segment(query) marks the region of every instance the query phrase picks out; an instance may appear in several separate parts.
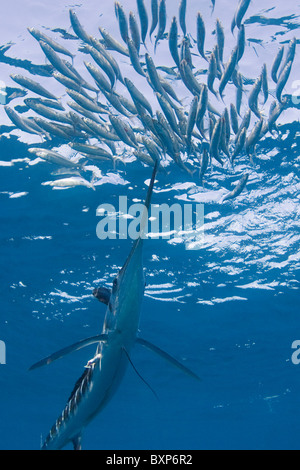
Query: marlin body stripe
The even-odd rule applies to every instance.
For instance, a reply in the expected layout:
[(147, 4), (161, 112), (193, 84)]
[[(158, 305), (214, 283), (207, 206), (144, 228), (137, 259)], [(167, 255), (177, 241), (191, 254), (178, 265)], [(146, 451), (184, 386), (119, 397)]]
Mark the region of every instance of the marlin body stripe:
[(84, 429), (95, 416), (99, 413), (112, 397), (117, 390), (126, 370), (127, 364), (131, 362), (129, 354), (134, 345), (138, 343), (155, 352), (191, 376), (198, 378), (195, 374), (156, 346), (143, 339), (137, 337), (141, 305), (144, 293), (145, 284), (142, 259), (143, 251), (143, 236), (146, 223), (156, 174), (158, 167), (158, 161), (156, 161), (148, 191), (142, 218), (139, 238), (135, 241), (125, 263), (114, 280), (111, 293), (105, 288), (95, 289), (94, 296), (107, 305), (107, 309), (101, 334), (82, 340), (77, 343), (57, 352), (33, 365), (30, 370), (49, 364), (71, 352), (92, 344), (97, 343), (97, 347), (95, 355), (88, 363), (84, 372), (77, 382), (62, 413), (51, 429), (42, 447), (43, 450), (59, 450), (72, 441), (75, 450), (81, 450), (81, 437)]

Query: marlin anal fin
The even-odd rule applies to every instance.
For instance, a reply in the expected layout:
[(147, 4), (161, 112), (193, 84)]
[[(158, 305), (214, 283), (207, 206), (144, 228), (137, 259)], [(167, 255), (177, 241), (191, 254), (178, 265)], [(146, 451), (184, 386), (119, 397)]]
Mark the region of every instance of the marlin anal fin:
[(158, 347), (151, 343), (141, 338), (136, 338), (136, 342), (141, 345), (156, 353), (174, 366), (175, 366), (180, 370), (190, 376), (198, 380), (202, 380), (195, 373), (178, 361), (170, 355)]
[(101, 334), (99, 335), (93, 336), (79, 341), (65, 348), (64, 348), (49, 356), (32, 365), (28, 370), (32, 370), (49, 364), (58, 359), (63, 357), (72, 352), (76, 351), (93, 344), (98, 343), (101, 341), (107, 341), (107, 334)]
[(81, 442), (82, 438), (81, 439), (81, 434), (77, 436), (73, 439), (72, 440), (73, 446), (75, 451), (76, 450), (82, 450)]
[(157, 399), (158, 397), (155, 391), (154, 390), (144, 378), (143, 378), (134, 365), (128, 353), (124, 347), (123, 346), (123, 351), (124, 351), (132, 367), (138, 376), (145, 384), (151, 391), (155, 396)]

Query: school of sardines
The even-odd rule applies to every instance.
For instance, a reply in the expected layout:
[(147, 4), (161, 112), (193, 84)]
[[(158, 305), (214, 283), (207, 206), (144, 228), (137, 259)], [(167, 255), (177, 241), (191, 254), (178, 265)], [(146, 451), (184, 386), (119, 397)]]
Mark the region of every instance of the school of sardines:
[[(237, 32), (236, 45), (227, 61), (224, 56), (225, 33), (220, 20), (216, 19), (215, 30), (216, 45), (210, 53), (205, 50), (206, 33), (204, 19), (199, 11), (197, 15), (196, 38), (192, 38), (187, 29), (186, 22), (187, 0), (179, 1), (178, 17), (172, 17), (170, 28), (167, 32), (167, 11), (166, 0), (151, 0), (151, 16), (147, 10), (144, 0), (137, 0), (137, 16), (131, 10), (128, 15), (123, 7), (117, 0), (114, 5), (122, 42), (117, 41), (105, 28), (99, 26), (100, 38), (92, 37), (83, 27), (74, 11), (70, 10), (70, 20), (73, 31), (80, 42), (79, 50), (89, 59), (84, 64), (91, 77), (91, 84), (81, 76), (73, 65), (74, 55), (63, 46), (35, 28), (27, 29), (38, 42), (52, 68), (52, 76), (65, 87), (65, 92), (70, 99), (66, 104), (34, 80), (21, 75), (10, 75), (15, 82), (41, 97), (24, 99), (24, 104), (37, 115), (25, 118), (6, 105), (5, 110), (11, 121), (23, 131), (39, 135), (51, 144), (53, 138), (59, 138), (88, 161), (111, 160), (114, 166), (121, 159), (116, 146), (127, 150), (144, 164), (154, 166), (157, 159), (161, 162), (159, 170), (166, 171), (165, 161), (173, 161), (185, 172), (192, 175), (199, 170), (198, 178), (201, 186), (209, 166), (229, 164), (232, 168), (235, 160), (242, 155), (248, 155), (251, 163), (257, 142), (265, 135), (273, 130), (282, 111), (288, 107), (283, 91), (291, 72), (296, 50), (296, 38), (278, 50), (270, 74), (276, 90), (272, 94), (269, 89), (267, 65), (263, 65), (257, 80), (246, 79), (239, 71), (239, 63), (243, 57), (246, 45), (245, 27), (243, 21), (251, 0), (239, 0), (231, 26), (232, 33)], [(65, 168), (84, 169), (84, 165), (43, 146), (28, 149), (36, 156)], [(146, 46), (147, 35), (151, 39), (155, 35), (154, 54), (161, 41), (167, 40), (174, 66), (170, 68), (156, 65)], [(137, 87), (131, 79), (124, 77), (118, 63), (118, 54), (128, 60), (136, 73), (144, 78), (151, 97)], [(190, 98), (187, 110), (183, 105), (170, 81), (165, 78), (171, 75), (174, 80), (180, 80)], [(249, 174), (244, 173), (233, 191), (225, 197), (230, 199), (240, 194), (247, 182)], [(229, 85), (235, 87), (234, 103), (224, 105), (224, 92)], [(267, 118), (261, 111), (260, 104), (264, 106), (270, 96), (272, 100)], [(203, 62), (203, 70), (197, 72), (193, 62), (195, 57)], [(243, 98), (247, 103), (247, 110), (241, 119), (241, 106)], [(212, 96), (223, 107), (222, 111), (211, 103)], [(157, 100), (157, 109), (153, 109), (153, 97)], [(123, 87), (123, 93), (117, 92), (117, 88)], [(65, 55), (73, 61), (64, 60)]]

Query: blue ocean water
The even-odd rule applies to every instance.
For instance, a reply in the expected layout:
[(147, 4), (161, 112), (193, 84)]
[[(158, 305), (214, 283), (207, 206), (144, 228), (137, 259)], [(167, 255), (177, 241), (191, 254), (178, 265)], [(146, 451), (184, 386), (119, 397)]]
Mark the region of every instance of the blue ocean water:
[[(83, 449), (299, 449), (300, 423), (298, 400), (300, 389), (300, 366), (292, 363), (292, 343), (300, 338), (299, 309), (300, 226), (299, 221), (299, 110), (291, 109), (282, 114), (279, 134), (268, 135), (259, 144), (253, 166), (245, 156), (238, 160), (234, 169), (214, 167), (207, 175), (204, 187), (200, 186), (196, 174), (191, 177), (172, 164), (170, 172), (158, 174), (152, 203), (204, 203), (204, 241), (199, 250), (187, 250), (183, 239), (150, 239), (145, 242), (144, 262), (147, 285), (141, 315), (140, 334), (183, 362), (201, 377), (201, 382), (194, 381), (158, 357), (138, 346), (131, 352), (134, 365), (159, 396), (157, 400), (130, 366), (118, 392), (109, 404), (86, 428), (83, 439)], [(131, 240), (99, 240), (96, 235), (97, 207), (104, 203), (118, 204), (118, 196), (125, 195), (133, 202), (144, 200), (151, 169), (128, 157), (128, 163), (115, 169), (109, 164), (101, 164), (94, 190), (83, 186), (60, 190), (42, 184), (57, 178), (54, 166), (46, 162), (34, 160), (27, 147), (41, 141), (13, 128), (1, 109), (0, 170), (1, 232), (1, 290), (0, 339), (6, 344), (6, 364), (0, 364), (0, 449), (37, 449), (63, 408), (74, 385), (94, 351), (93, 347), (73, 354), (42, 369), (28, 372), (29, 366), (41, 358), (80, 339), (100, 333), (106, 308), (92, 297), (93, 288), (99, 285), (109, 285), (131, 249)], [(61, 2), (26, 5), (18, 0), (12, 0), (5, 8), (1, 44), (15, 43), (6, 53), (13, 60), (1, 64), (1, 80), (13, 88), (9, 73), (21, 73), (17, 59), (45, 65), (43, 54), (25, 27), (59, 28), (71, 33), (68, 15), (70, 5), (62, 6)], [(270, 67), (279, 45), (299, 36), (299, 6), (292, 2), (267, 1), (263, 7), (253, 0), (247, 13), (248, 58), (242, 63), (245, 76), (256, 78), (264, 61)], [(104, 6), (94, 1), (85, 1), (75, 9), (86, 28), (96, 35), (100, 23), (118, 37), (113, 0)], [(230, 54), (234, 39), (230, 31), (231, 20), (236, 7), (235, 2), (217, 1), (212, 15), (210, 0), (200, 8), (210, 32), (218, 16), (226, 29), (226, 54)], [(246, 169), (250, 175), (246, 190), (236, 199), (222, 204), (222, 198)], [(199, 3), (190, 0), (187, 21), (193, 35)], [(161, 44), (161, 66), (170, 63), (165, 40)], [(46, 77), (33, 77), (55, 92), (58, 85)], [(168, 26), (179, 5), (168, 1)], [(292, 93), (291, 83), (299, 71), (297, 59), (286, 91)], [(14, 25), (6, 21), (17, 7), (20, 12)], [(127, 11), (137, 9), (134, 0), (123, 0)], [(130, 74), (126, 60), (120, 59), (120, 64)], [(78, 45), (69, 40), (67, 46), (76, 50)], [(82, 63), (75, 60), (75, 65), (82, 71)], [(22, 99), (11, 102), (15, 106), (22, 103)]]

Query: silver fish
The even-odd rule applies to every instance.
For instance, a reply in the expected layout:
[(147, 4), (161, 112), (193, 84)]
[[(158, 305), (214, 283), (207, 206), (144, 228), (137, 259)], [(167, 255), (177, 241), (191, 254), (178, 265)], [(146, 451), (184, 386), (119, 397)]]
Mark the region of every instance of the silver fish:
[(180, 60), (178, 50), (178, 30), (177, 21), (176, 17), (173, 17), (170, 29), (169, 36), (168, 41), (169, 39), (169, 49), (172, 57), (178, 68), (180, 67)]
[(219, 155), (219, 148), (222, 129), (222, 118), (219, 118), (214, 126), (211, 138), (210, 147), (210, 154), (211, 158), (215, 158), (223, 167), (223, 162), (220, 156)]
[(55, 110), (44, 105), (31, 99), (25, 99), (24, 102), (27, 106), (38, 114), (51, 120), (69, 124), (73, 123), (72, 122), (68, 115)]
[(125, 43), (127, 43), (129, 36), (129, 31), (127, 18), (123, 8), (120, 3), (117, 0), (115, 3), (115, 10), (116, 14), (119, 24), (120, 33), (122, 38)]
[(55, 51), (68, 56), (72, 58), (72, 60), (73, 60), (75, 56), (69, 51), (64, 47), (48, 36), (35, 28), (27, 28), (29, 32), (33, 37), (39, 41), (41, 40), (47, 43)]
[(30, 120), (26, 118), (22, 118), (18, 113), (8, 106), (4, 106), (4, 109), (9, 118), (13, 123), (17, 127), (21, 130), (28, 133), (41, 135), (43, 133), (42, 129), (38, 130), (34, 127), (34, 121), (31, 126), (31, 124)]
[(144, 2), (144, 0), (137, 0), (137, 6), (140, 20), (141, 28), (141, 36), (143, 44), (145, 45), (145, 40), (147, 35), (148, 27), (148, 16), (146, 8)]
[(179, 6), (179, 20), (182, 31), (185, 37), (186, 35), (186, 14), (187, 0), (181, 0)]
[(232, 155), (232, 164), (234, 160), (243, 150), (245, 145), (246, 139), (247, 129), (244, 127), (240, 133), (235, 145), (234, 151)]
[(230, 104), (230, 109), (231, 125), (232, 129), (235, 134), (237, 134), (239, 130), (238, 118), (238, 114), (236, 109), (233, 103)]
[(209, 63), (207, 79), (207, 85), (209, 90), (216, 96), (217, 96), (217, 92), (214, 90), (213, 85), (217, 75), (217, 63), (214, 52), (210, 56)]
[(241, 24), (238, 35), (237, 41), (238, 51), (238, 55), (237, 62), (239, 62), (243, 56), (245, 50), (246, 40), (245, 32), (245, 28), (244, 24)]
[(65, 167), (75, 168), (82, 167), (82, 165), (75, 162), (65, 157), (59, 153), (52, 150), (42, 148), (32, 147), (27, 150), (31, 153), (34, 153), (37, 157), (41, 158), (51, 163), (52, 163)]
[(115, 73), (112, 67), (106, 58), (96, 49), (92, 46), (89, 45), (85, 47), (89, 53), (100, 68), (105, 72), (109, 79), (111, 84), (112, 89), (115, 85), (116, 79)]
[(74, 10), (70, 9), (69, 12), (70, 19), (73, 31), (77, 36), (79, 38), (84, 42), (89, 44), (90, 42), (90, 38), (88, 34), (87, 34), (79, 21), (79, 20)]
[(106, 114), (109, 112), (101, 106), (100, 106), (95, 102), (91, 99), (86, 97), (80, 93), (77, 92), (73, 90), (66, 89), (66, 93), (76, 102), (81, 106), (92, 112)]
[(235, 15), (235, 24), (239, 29), (242, 21), (250, 4), (251, 0), (240, 0)]
[(207, 59), (204, 51), (205, 35), (205, 24), (200, 12), (198, 12), (197, 17), (197, 47), (200, 54), (206, 61)]
[(107, 48), (112, 49), (122, 54), (122, 55), (129, 56), (129, 53), (127, 48), (126, 48), (110, 35), (110, 34), (105, 28), (101, 27), (99, 27), (99, 31), (104, 41)]
[(237, 64), (238, 52), (239, 50), (237, 45), (233, 50), (231, 55), (225, 67), (225, 69), (222, 76), (219, 87), (219, 93), (221, 97), (224, 90), (227, 84), (231, 78)]
[(151, 8), (152, 18), (152, 22), (149, 34), (150, 39), (151, 41), (151, 36), (157, 26), (158, 22), (158, 0), (151, 0)]
[(262, 68), (261, 77), (262, 75), (262, 88), (264, 96), (264, 105), (267, 101), (269, 96), (268, 82), (267, 71), (267, 67), (265, 63)]
[(285, 67), (280, 76), (277, 83), (276, 90), (276, 97), (280, 104), (281, 103), (282, 105), (282, 97), (281, 99), (282, 92), (287, 82), (291, 72), (291, 70), (293, 63), (291, 60)]
[(108, 92), (112, 92), (112, 87), (110, 82), (108, 82), (108, 81), (100, 71), (99, 69), (89, 62), (84, 62), (85, 65), (87, 69), (94, 79), (100, 90), (104, 90)]
[(277, 83), (278, 79), (277, 77), (277, 73), (281, 64), (284, 52), (284, 46), (281, 46), (276, 56), (272, 66), (271, 72), (271, 76), (274, 82)]
[(254, 114), (260, 119), (261, 118), (261, 114), (258, 108), (258, 97), (261, 90), (262, 84), (262, 76), (260, 75), (255, 82), (251, 90), (249, 95), (248, 100), (249, 107)]
[(227, 200), (233, 199), (240, 195), (247, 183), (249, 176), (249, 174), (246, 174), (242, 176), (242, 177), (238, 182), (234, 190), (229, 193), (223, 198), (223, 202)]
[(216, 28), (217, 42), (219, 54), (219, 59), (223, 64), (223, 55), (225, 39), (224, 29), (219, 19), (217, 19), (216, 24)]
[(190, 106), (187, 123), (187, 141), (189, 146), (191, 142), (191, 138), (192, 134), (196, 121), (198, 106), (199, 97), (196, 95), (193, 99)]
[(113, 141), (116, 142), (120, 141), (120, 139), (118, 135), (114, 132), (112, 132), (105, 127), (104, 125), (97, 123), (94, 121), (88, 118), (83, 118), (84, 123), (90, 128), (93, 133), (101, 139), (105, 139), (109, 141)]
[(160, 0), (159, 5), (159, 15), (158, 30), (155, 42), (154, 51), (155, 51), (159, 40), (163, 38), (166, 27), (167, 17), (166, 4), (166, 0)]
[(57, 98), (51, 93), (43, 87), (37, 82), (29, 78), (16, 74), (12, 74), (10, 75), (11, 79), (20, 85), (37, 94), (46, 98), (56, 100), (57, 102)]
[(122, 120), (110, 114), (109, 117), (111, 123), (113, 127), (115, 132), (122, 141), (127, 145), (134, 148), (137, 148), (137, 144), (132, 141), (128, 134), (128, 129), (126, 125), (122, 122)]
[(134, 13), (131, 11), (130, 10), (129, 17), (129, 24), (131, 36), (131, 38), (134, 44), (138, 54), (139, 54), (141, 41), (140, 33), (139, 29)]
[(58, 55), (48, 44), (41, 40), (40, 39), (39, 43), (44, 53), (50, 62), (57, 71), (70, 78), (74, 80), (78, 79), (77, 78), (75, 74), (68, 68), (64, 62)]
[(135, 103), (137, 102), (147, 110), (152, 117), (153, 113), (151, 105), (143, 93), (141, 93), (133, 83), (132, 81), (127, 78), (124, 79), (127, 88), (132, 98)]
[(247, 155), (251, 155), (255, 151), (255, 147), (259, 140), (261, 135), (262, 128), (264, 123), (263, 119), (260, 119), (256, 124), (248, 137), (247, 137), (245, 146)]
[(146, 75), (140, 63), (138, 52), (135, 46), (133, 41), (130, 38), (127, 43), (130, 57), (131, 63), (136, 72), (141, 75), (145, 77)]
[(72, 142), (74, 143), (69, 143), (69, 146), (74, 150), (80, 153), (96, 158), (108, 160), (112, 160), (113, 159), (113, 155), (109, 152), (104, 149), (94, 145), (90, 145), (81, 143), (76, 143)]

